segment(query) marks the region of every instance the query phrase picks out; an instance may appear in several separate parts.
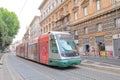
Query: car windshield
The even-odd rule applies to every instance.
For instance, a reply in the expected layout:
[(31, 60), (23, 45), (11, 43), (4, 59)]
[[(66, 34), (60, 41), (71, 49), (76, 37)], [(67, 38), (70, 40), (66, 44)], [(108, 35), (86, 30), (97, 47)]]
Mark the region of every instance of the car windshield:
[(71, 54), (74, 53), (72, 54), (77, 53), (78, 53), (77, 47), (75, 43), (74, 44), (74, 40), (73, 40), (71, 35), (67, 34), (58, 34), (60, 35), (56, 35), (58, 42), (61, 53), (65, 53)]

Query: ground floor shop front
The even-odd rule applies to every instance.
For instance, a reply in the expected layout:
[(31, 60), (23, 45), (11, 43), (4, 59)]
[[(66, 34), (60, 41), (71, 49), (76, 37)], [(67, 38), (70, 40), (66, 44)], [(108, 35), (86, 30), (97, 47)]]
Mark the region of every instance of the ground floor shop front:
[[(82, 38), (80, 43), (81, 43), (79, 47), (80, 52), (82, 55), (95, 56), (113, 56), (120, 57), (120, 34), (115, 34), (111, 35), (113, 34), (108, 34), (108, 36), (105, 32), (104, 34), (106, 35), (101, 35), (97, 36), (99, 35), (84, 38)], [(85, 37), (85, 35), (83, 36)]]
[[(120, 14), (120, 9), (118, 9), (117, 16), (116, 18), (116, 12), (117, 11), (113, 10), (106, 12), (102, 13), (99, 15), (94, 16), (90, 17), (87, 18), (82, 21), (82, 20), (77, 22), (73, 24), (72, 30), (73, 34), (78, 36), (78, 43), (79, 49), (81, 54), (85, 55), (89, 55), (104, 56), (115, 56), (119, 57), (120, 55), (120, 16), (119, 18)], [(77, 33), (77, 34), (74, 33), (78, 32)]]

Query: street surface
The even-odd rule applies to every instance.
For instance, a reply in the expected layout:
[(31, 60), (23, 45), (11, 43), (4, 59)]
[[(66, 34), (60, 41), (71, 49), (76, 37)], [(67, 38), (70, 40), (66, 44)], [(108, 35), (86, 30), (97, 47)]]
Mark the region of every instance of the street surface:
[(120, 80), (120, 76), (119, 74), (115, 74), (108, 72), (101, 71), (89, 68), (84, 67), (79, 65), (67, 68), (60, 68), (52, 67), (44, 65), (34, 62), (18, 57), (14, 54), (5, 54), (3, 61), (3, 80)]
[(83, 60), (86, 59), (94, 61), (99, 62), (110, 64), (118, 66), (120, 66), (120, 59), (116, 58), (116, 59), (112, 57), (104, 57), (92, 56), (85, 56), (87, 57), (82, 57)]

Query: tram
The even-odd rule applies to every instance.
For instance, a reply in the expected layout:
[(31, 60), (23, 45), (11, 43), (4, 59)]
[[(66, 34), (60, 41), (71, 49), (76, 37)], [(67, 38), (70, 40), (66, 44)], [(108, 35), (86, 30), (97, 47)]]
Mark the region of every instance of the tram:
[(61, 67), (66, 67), (79, 64), (81, 63), (80, 53), (79, 52), (76, 44), (75, 44), (73, 39), (72, 38), (71, 34), (67, 32), (62, 32), (52, 31), (47, 33), (46, 33), (42, 35), (37, 39), (35, 41), (31, 41), (24, 43), (21, 44), (16, 47), (16, 55), (24, 58), (29, 59), (33, 61), (35, 61), (42, 64), (54, 66)]

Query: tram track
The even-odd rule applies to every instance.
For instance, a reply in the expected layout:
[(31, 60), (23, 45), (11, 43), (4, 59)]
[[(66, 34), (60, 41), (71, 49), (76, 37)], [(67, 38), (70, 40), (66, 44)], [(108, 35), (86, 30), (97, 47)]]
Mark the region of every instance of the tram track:
[[(80, 71), (78, 72), (72, 69), (72, 70), (70, 70), (69, 71), (67, 70), (67, 71), (64, 71), (64, 70), (60, 69), (57, 68), (57, 69), (55, 68), (54, 70), (56, 70), (59, 71), (71, 77), (70, 77), (67, 78), (71, 78), (71, 80), (80, 80), (81, 77), (83, 77), (83, 78), (87, 78), (88, 80), (98, 80), (98, 79), (94, 78), (85, 74), (80, 74)], [(48, 68), (47, 69), (49, 69), (50, 72), (53, 72), (53, 68), (51, 67), (51, 70), (49, 66), (47, 66)], [(45, 65), (42, 65), (42, 68), (46, 68), (46, 66)], [(47, 73), (47, 75), (48, 75), (53, 78), (53, 76), (50, 76), (50, 73)], [(53, 80), (59, 80), (54, 78)], [(45, 74), (46, 74), (46, 72), (44, 71)], [(78, 75), (75, 77), (76, 74)], [(33, 65), (30, 65), (30, 66), (33, 66)], [(42, 70), (40, 72), (43, 72)], [(73, 78), (72, 76), (74, 76)], [(80, 76), (79, 78), (78, 76)], [(47, 70), (45, 69), (45, 70)], [(40, 69), (39, 69), (40, 70)], [(61, 80), (61, 79), (60, 80)]]
[[(38, 73), (44, 77), (48, 78), (48, 80), (56, 80), (54, 77), (49, 74), (50, 75), (46, 75), (49, 73), (46, 73), (41, 70), (37, 71), (39, 70), (35, 70), (37, 69), (31, 66), (29, 66), (29, 64), (24, 63), (24, 62), (16, 59), (14, 59), (18, 61), (16, 62), (19, 62), (24, 65), (31, 69), (32, 70)], [(18, 73), (23, 77), (20, 72)], [(10, 60), (9, 62), (11, 63)], [(24, 78), (23, 80), (25, 80)], [(13, 58), (12, 57), (12, 59), (13, 59)], [(14, 65), (13, 64), (13, 66), (14, 66)]]
[(74, 75), (72, 74), (77, 75), (75, 74), (79, 75), (80, 79), (82, 77), (89, 79), (87, 80), (100, 80), (100, 79), (89, 76), (89, 75), (79, 73), (82, 71), (78, 70), (68, 70), (70, 71), (66, 71), (66, 73), (70, 74)]
[[(79, 68), (76, 70), (72, 70), (66, 71), (73, 74), (77, 74), (83, 77), (89, 78), (87, 79), (90, 80), (112, 80), (110, 79), (115, 80), (119, 80), (119, 78), (118, 78), (113, 77), (115, 78), (111, 77), (114, 75), (110, 73), (109, 74), (105, 72), (101, 71), (103, 72), (95, 70), (91, 69), (91, 70), (86, 68), (82, 68), (79, 66), (75, 66)], [(120, 75), (118, 76), (117, 74), (116, 77), (120, 77)], [(96, 73), (97, 71), (97, 75)], [(80, 70), (80, 68), (81, 68), (81, 69)], [(84, 70), (86, 71), (83, 71)], [(108, 76), (109, 76), (109, 77), (108, 78)]]
[[(67, 68), (62, 68), (52, 67), (40, 64), (38, 64), (34, 62), (17, 57), (8, 55), (10, 56), (8, 60), (12, 63), (12, 61), (16, 61), (15, 60), (19, 63), (24, 66), (28, 66), (26, 67), (29, 68), (34, 72), (39, 74), (44, 77), (45, 77), (49, 80), (110, 80), (108, 79), (104, 79), (104, 75), (101, 79), (101, 76), (98, 75), (100, 75), (104, 72), (101, 72), (89, 69), (84, 68), (77, 65), (78, 66), (75, 66)], [(120, 80), (118, 79), (114, 79), (113, 77), (113, 80)], [(9, 60), (14, 59), (11, 61)], [(105, 75), (107, 74), (106, 72)]]
[[(56, 69), (55, 67), (53, 68), (54, 67), (46, 66), (46, 65), (42, 65), (38, 67), (35, 67), (36, 66), (30, 65), (31, 63), (30, 61), (29, 63), (27, 62), (28, 65), (32, 66), (32, 67), (35, 67), (35, 69), (38, 69), (40, 72), (43, 72), (45, 75), (48, 75), (49, 77), (52, 77), (53, 80), (64, 80), (64, 79), (60, 79), (64, 77), (55, 78), (55, 74), (58, 74), (58, 75), (64, 76), (65, 80), (66, 80), (66, 78), (68, 78), (68, 79), (70, 78), (69, 76), (66, 76), (64, 74), (58, 74), (58, 72), (61, 72), (59, 69)], [(74, 78), (75, 77), (71, 78), (71, 80), (79, 80), (77, 78)], [(53, 73), (53, 69), (54, 71), (57, 71), (57, 73), (56, 72), (55, 73)], [(46, 71), (43, 71), (39, 69), (47, 70)], [(49, 72), (45, 72), (49, 70)], [(51, 73), (53, 74), (51, 75)], [(53, 76), (54, 76), (54, 79)], [(25, 64), (27, 64), (25, 63)], [(65, 78), (65, 77), (67, 77)], [(20, 59), (21, 60), (21, 59)], [(22, 60), (23, 60), (23, 59)], [(29, 63), (30, 63), (30, 64)], [(35, 63), (34, 63), (35, 64)], [(38, 64), (37, 64), (38, 65)]]
[[(8, 55), (5, 54), (4, 59), (3, 59), (4, 65), (3, 65), (4, 66), (3, 69), (4, 69), (4, 74), (6, 74), (7, 73), (7, 76), (4, 77), (4, 80), (16, 80), (17, 79), (17, 80), (24, 80), (24, 77), (21, 76), (19, 73), (13, 73), (16, 72), (15, 69), (13, 69), (13, 66), (11, 65), (11, 62), (8, 61), (8, 59), (6, 58)], [(18, 79), (18, 78), (20, 78)], [(14, 77), (15, 76), (15, 77)], [(16, 76), (17, 76), (17, 77)], [(19, 76), (19, 77), (18, 77)]]

